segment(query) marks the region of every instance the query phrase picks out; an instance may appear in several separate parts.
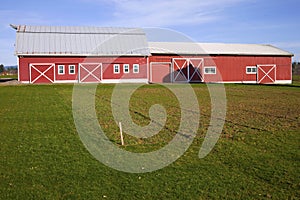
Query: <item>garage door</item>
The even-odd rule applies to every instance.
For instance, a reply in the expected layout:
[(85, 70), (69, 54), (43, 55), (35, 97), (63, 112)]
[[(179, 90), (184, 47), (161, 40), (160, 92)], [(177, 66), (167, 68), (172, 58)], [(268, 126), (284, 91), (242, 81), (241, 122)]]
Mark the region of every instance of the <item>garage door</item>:
[(276, 65), (258, 65), (257, 68), (257, 83), (262, 84), (274, 83), (276, 80)]
[(165, 62), (154, 62), (150, 63), (150, 82), (153, 83), (170, 83), (171, 81), (171, 63)]
[(30, 83), (53, 83), (55, 80), (55, 64), (51, 63), (33, 63), (29, 65)]
[(102, 68), (102, 64), (100, 63), (80, 63), (79, 66), (79, 82), (84, 83), (97, 83), (101, 82), (102, 78), (102, 71), (101, 73)]

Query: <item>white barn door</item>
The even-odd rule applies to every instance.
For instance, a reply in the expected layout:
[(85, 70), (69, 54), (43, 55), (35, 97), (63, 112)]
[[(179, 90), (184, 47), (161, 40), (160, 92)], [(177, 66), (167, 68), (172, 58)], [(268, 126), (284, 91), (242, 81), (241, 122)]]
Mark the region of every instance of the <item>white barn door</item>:
[(80, 84), (81, 83), (97, 83), (101, 82), (102, 78), (102, 63), (80, 63), (78, 72), (79, 72), (78, 76)]
[(272, 65), (274, 64), (270, 65), (257, 65), (257, 83), (262, 84), (275, 83), (276, 81), (276, 65)]
[(172, 71), (173, 69), (172, 78), (172, 82), (203, 82), (203, 72), (202, 74), (204, 63), (204, 59), (202, 58), (173, 58), (172, 61)]
[(55, 64), (53, 63), (31, 63), (29, 66), (29, 76), (30, 83), (54, 83), (55, 81)]

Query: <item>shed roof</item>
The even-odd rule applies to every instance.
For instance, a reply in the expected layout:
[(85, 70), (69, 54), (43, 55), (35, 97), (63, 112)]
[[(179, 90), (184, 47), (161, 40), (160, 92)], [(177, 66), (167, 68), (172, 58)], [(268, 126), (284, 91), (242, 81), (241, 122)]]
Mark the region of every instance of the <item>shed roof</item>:
[(190, 55), (219, 55), (259, 55), (264, 56), (262, 55), (283, 56), (293, 56), (293, 54), (278, 48), (271, 45), (257, 44), (236, 44), (214, 43), (204, 43), (182, 42), (149, 42), (149, 46), (151, 54), (167, 54)]
[(137, 28), (93, 27), (60, 26), (34, 26), (18, 25), (20, 26), (10, 25), (17, 30), (15, 51), (16, 55), (56, 55), (67, 56), (65, 55), (74, 56), (119, 56), (123, 55), (134, 56), (144, 56), (150, 54), (146, 37), (143, 29)]

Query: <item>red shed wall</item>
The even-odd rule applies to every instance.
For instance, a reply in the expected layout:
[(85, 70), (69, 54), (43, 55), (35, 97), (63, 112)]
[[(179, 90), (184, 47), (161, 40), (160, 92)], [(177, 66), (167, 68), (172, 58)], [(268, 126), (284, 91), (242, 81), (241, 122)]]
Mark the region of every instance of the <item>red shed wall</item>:
[(257, 56), (215, 56), (211, 58), (213, 59), (222, 76), (223, 81), (227, 82), (246, 81), (256, 81), (256, 74), (246, 74), (246, 66), (268, 65), (272, 64), (276, 65), (276, 80), (279, 81), (288, 80), (292, 80), (291, 73), (291, 57), (287, 57)]
[[(55, 78), (57, 82), (64, 81), (71, 81), (75, 82), (78, 81), (78, 71), (79, 63), (97, 63), (102, 64), (102, 76), (103, 80), (106, 79), (112, 80), (123, 79), (147, 79), (147, 58), (143, 57), (95, 57), (91, 58), (81, 57), (19, 57), (19, 81), (26, 82), (30, 82), (30, 72), (29, 68), (30, 64), (37, 63), (55, 63)], [(120, 64), (120, 74), (114, 74), (113, 68), (113, 64)], [(58, 65), (65, 65), (65, 74), (62, 75), (58, 74)], [(129, 73), (123, 74), (123, 64), (129, 64)], [(69, 74), (69, 65), (75, 65), (75, 75)], [(133, 64), (139, 64), (139, 73), (133, 73)]]
[[(217, 70), (217, 75), (209, 74), (203, 74), (205, 83), (206, 82), (257, 82), (256, 74), (246, 74), (246, 66), (254, 66), (266, 64), (267, 65), (273, 64), (276, 65), (276, 79), (278, 83), (287, 83), (292, 80), (291, 69), (291, 57), (267, 56), (187, 56), (165, 55), (155, 55), (150, 57), (149, 63), (154, 62), (172, 62), (173, 58), (204, 58), (204, 67), (211, 66), (216, 66)], [(219, 80), (219, 75), (221, 75), (222, 80)]]

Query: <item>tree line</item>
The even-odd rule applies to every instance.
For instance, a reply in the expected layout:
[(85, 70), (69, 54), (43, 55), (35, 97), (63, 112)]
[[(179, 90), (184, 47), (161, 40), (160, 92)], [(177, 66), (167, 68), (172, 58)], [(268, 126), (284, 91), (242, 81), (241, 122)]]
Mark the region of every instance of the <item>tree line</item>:
[(4, 65), (2, 64), (0, 64), (0, 74), (17, 74), (17, 67), (15, 66), (4, 67)]
[(298, 62), (296, 61), (292, 63), (292, 70), (293, 74), (300, 75), (300, 62)]

